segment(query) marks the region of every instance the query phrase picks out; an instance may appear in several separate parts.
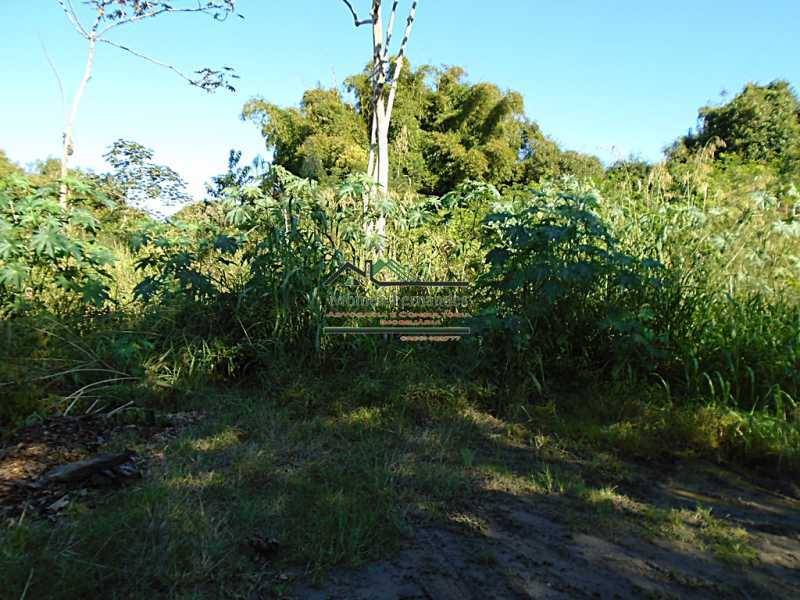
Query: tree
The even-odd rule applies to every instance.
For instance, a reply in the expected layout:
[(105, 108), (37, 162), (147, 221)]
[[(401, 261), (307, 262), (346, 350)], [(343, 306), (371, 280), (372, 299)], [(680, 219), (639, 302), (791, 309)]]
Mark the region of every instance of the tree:
[(385, 33), (384, 35), (382, 0), (373, 0), (370, 19), (360, 20), (349, 0), (342, 0), (353, 16), (355, 26), (372, 25), (372, 35), (373, 56), (371, 77), (372, 91), (371, 97), (372, 119), (370, 129), (370, 148), (367, 173), (377, 181), (379, 187), (385, 191), (389, 190), (389, 129), (398, 86), (405, 59), (405, 53), (415, 20), (418, 1), (413, 0), (409, 11), (404, 34), (398, 53), (392, 62), (389, 55), (399, 0), (393, 1)]
[(299, 108), (282, 108), (268, 102), (262, 98), (255, 98), (247, 102), (243, 108), (242, 117), (258, 124), (267, 146), (272, 151), (274, 164), (281, 165), (300, 177), (308, 177), (322, 181), (340, 179), (351, 173), (365, 170), (367, 166), (367, 128), (353, 106), (345, 103), (337, 90), (313, 89), (305, 92)]
[[(412, 0), (407, 19), (404, 34), (397, 54), (394, 60), (390, 60), (389, 49), (391, 45), (399, 0), (393, 0), (385, 33), (383, 25), (383, 0), (373, 0), (369, 19), (360, 19), (350, 0), (342, 0), (351, 13), (356, 27), (371, 25), (373, 54), (371, 78), (372, 88), (371, 102), (372, 110), (372, 120), (370, 128), (370, 145), (367, 174), (375, 180), (379, 189), (385, 193), (389, 191), (389, 129), (397, 91), (397, 87), (404, 63), (406, 49), (415, 20), (418, 0)], [(376, 225), (379, 235), (383, 234), (385, 223), (382, 216)]]
[[(683, 145), (691, 151), (704, 147), (713, 140), (720, 140), (724, 144), (717, 144), (716, 155), (731, 154), (746, 160), (768, 161), (785, 157), (797, 152), (800, 147), (800, 101), (787, 81), (775, 81), (766, 86), (747, 84), (741, 93), (726, 104), (716, 107), (705, 106), (699, 110), (700, 127), (698, 133), (683, 137)], [(673, 150), (673, 154), (681, 147), (679, 142)]]
[(110, 185), (119, 192), (127, 204), (136, 208), (145, 209), (150, 201), (160, 198), (162, 205), (171, 206), (187, 202), (189, 198), (185, 191), (186, 185), (182, 178), (170, 167), (152, 162), (154, 152), (133, 141), (120, 139), (114, 143), (104, 157), (115, 171), (103, 177), (102, 181)]
[[(408, 67), (401, 72), (387, 139), (392, 159), (389, 169), (392, 189), (442, 196), (466, 179), (479, 179), (501, 187), (527, 184), (568, 173), (583, 178), (603, 176), (603, 166), (595, 157), (563, 151), (542, 133), (537, 124), (525, 116), (523, 98), (518, 92), (502, 90), (492, 83), (469, 83), (463, 69), (455, 66), (440, 68), (424, 65), (415, 69)], [(242, 116), (258, 125), (276, 164), (301, 177), (310, 177), (321, 181), (341, 179), (351, 173), (362, 171), (368, 166), (369, 147), (367, 133), (373, 121), (371, 66), (363, 72), (349, 77), (344, 82), (354, 97), (354, 105), (346, 101), (337, 90), (314, 89), (306, 92), (298, 108), (282, 108), (258, 97), (244, 105)]]
[(174, 6), (175, 2), (171, 3), (145, 0), (88, 0), (84, 2), (92, 14), (91, 25), (85, 25), (74, 5), (73, 0), (56, 0), (79, 35), (87, 40), (87, 56), (83, 75), (74, 95), (70, 111), (66, 119), (63, 141), (61, 163), (61, 184), (59, 197), (61, 206), (66, 207), (68, 191), (64, 179), (67, 175), (69, 158), (74, 152), (73, 135), (76, 117), (83, 94), (93, 72), (95, 55), (98, 44), (106, 44), (125, 51), (137, 57), (172, 71), (192, 85), (210, 92), (221, 87), (234, 92), (228, 78), (238, 78), (230, 67), (214, 70), (207, 67), (195, 71), (191, 77), (172, 65), (148, 56), (127, 46), (111, 40), (106, 37), (111, 31), (120, 27), (167, 14), (190, 13), (199, 13), (211, 16), (216, 20), (225, 20), (235, 9), (235, 0), (209, 1), (205, 0), (187, 1), (185, 6)]
[(19, 167), (9, 160), (5, 152), (0, 149), (0, 177), (4, 177), (16, 173), (21, 173), (21, 169)]

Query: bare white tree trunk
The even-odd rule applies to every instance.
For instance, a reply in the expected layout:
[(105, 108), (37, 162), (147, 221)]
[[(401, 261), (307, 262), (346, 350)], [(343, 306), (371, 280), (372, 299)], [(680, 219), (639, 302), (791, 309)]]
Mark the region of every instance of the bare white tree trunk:
[(380, 170), (380, 137), (382, 121), (380, 94), (386, 81), (386, 72), (383, 66), (387, 49), (383, 42), (382, 0), (373, 0), (372, 19), (373, 26), (372, 30), (373, 36), (373, 75), (372, 109), (373, 111), (370, 154), (374, 160), (372, 176), (376, 178)]
[[(403, 39), (393, 65), (389, 58), (389, 48), (392, 38), (399, 0), (393, 0), (384, 41), (382, 10), (382, 0), (372, 0), (371, 19), (359, 19), (358, 15), (349, 0), (342, 0), (351, 12), (356, 27), (363, 25), (372, 25), (373, 43), (373, 70), (372, 74), (373, 90), (371, 102), (372, 118), (370, 133), (370, 148), (367, 173), (376, 182), (369, 199), (365, 199), (365, 211), (370, 200), (374, 201), (377, 193), (389, 193), (389, 129), (400, 75), (403, 67), (406, 49), (416, 16), (418, 0), (413, 0), (410, 8)], [(382, 216), (374, 225), (367, 224), (367, 232), (375, 230), (382, 236), (385, 231), (385, 220)]]
[(367, 173), (370, 177), (375, 177), (374, 168), (375, 170), (376, 158), (375, 151), (377, 147), (377, 118), (375, 114), (373, 114), (371, 125), (370, 148)]
[[(379, 193), (389, 193), (389, 129), (400, 75), (402, 71), (407, 46), (416, 16), (417, 0), (413, 0), (409, 13), (403, 39), (393, 67), (389, 58), (389, 46), (392, 38), (399, 0), (393, 1), (384, 44), (381, 10), (382, 0), (373, 0), (372, 18), (373, 32), (373, 76), (372, 117), (368, 174), (375, 179), (376, 185), (372, 194), (373, 198)], [(385, 217), (380, 217), (375, 225), (375, 229), (381, 237), (385, 232)]]
[[(376, 194), (387, 194), (389, 189), (389, 119), (384, 114), (383, 118), (379, 117), (376, 124), (377, 134), (377, 162), (374, 176), (376, 181), (376, 188), (373, 193)], [(385, 217), (381, 214), (376, 223), (376, 232), (382, 237), (385, 233), (385, 226), (386, 222)]]
[(66, 208), (68, 191), (65, 179), (68, 173), (68, 167), (69, 157), (74, 153), (73, 137), (73, 133), (78, 110), (84, 91), (91, 77), (93, 68), (96, 48), (96, 40), (93, 34), (88, 37), (88, 53), (84, 73), (73, 99), (71, 110), (67, 119), (65, 130), (63, 136), (63, 143), (60, 175), (61, 181), (59, 199), (62, 208)]

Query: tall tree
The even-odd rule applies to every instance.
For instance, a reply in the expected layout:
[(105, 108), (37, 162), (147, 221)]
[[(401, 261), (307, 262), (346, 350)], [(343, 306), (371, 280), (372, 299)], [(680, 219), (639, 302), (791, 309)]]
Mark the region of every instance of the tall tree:
[[(360, 19), (350, 0), (342, 0), (349, 10), (353, 18), (355, 26), (371, 25), (373, 53), (371, 80), (372, 84), (372, 121), (370, 131), (370, 148), (367, 173), (376, 180), (378, 187), (384, 192), (389, 192), (389, 128), (400, 76), (404, 63), (406, 50), (415, 20), (418, 0), (412, 0), (407, 19), (404, 33), (396, 57), (392, 60), (389, 54), (397, 12), (399, 0), (393, 0), (386, 28), (384, 33), (383, 8), (383, 0), (373, 0), (369, 19)], [(377, 232), (382, 235), (385, 224), (382, 217), (377, 224)]]
[(175, 6), (176, 2), (168, 2), (141, 0), (87, 0), (83, 2), (91, 16), (85, 23), (75, 6), (73, 0), (56, 0), (79, 35), (87, 41), (87, 55), (84, 72), (73, 98), (71, 108), (66, 118), (62, 149), (60, 202), (63, 207), (67, 204), (67, 187), (65, 181), (68, 171), (69, 158), (74, 152), (73, 135), (78, 109), (86, 87), (92, 76), (96, 51), (98, 44), (106, 44), (125, 51), (137, 57), (172, 71), (192, 85), (208, 91), (222, 87), (234, 91), (227, 78), (237, 78), (229, 66), (216, 71), (207, 67), (197, 70), (190, 76), (174, 66), (151, 57), (106, 37), (111, 31), (123, 26), (168, 14), (199, 13), (211, 16), (216, 20), (225, 20), (235, 9), (235, 0), (222, 0), (216, 1), (198, 0), (188, 1), (182, 6)]
[(367, 128), (354, 107), (343, 100), (338, 90), (318, 89), (307, 90), (303, 95), (299, 108), (282, 108), (261, 98), (252, 98), (243, 107), (242, 118), (255, 122), (260, 128), (268, 149), (272, 151), (273, 163), (285, 167), (298, 176), (313, 178), (320, 181), (335, 180), (355, 172), (364, 171), (367, 164)]
[(713, 140), (721, 140), (714, 150), (717, 155), (735, 155), (747, 160), (768, 161), (788, 156), (800, 149), (800, 99), (787, 81), (777, 80), (763, 87), (752, 83), (747, 84), (742, 91), (729, 102), (720, 106), (707, 106), (699, 109), (699, 130), (686, 136), (671, 151), (676, 156), (682, 145), (692, 151), (706, 146)]
[[(487, 82), (469, 83), (464, 69), (454, 66), (439, 68), (423, 65), (416, 68), (407, 65), (401, 74), (389, 131), (390, 177), (393, 191), (410, 191), (433, 195), (444, 195), (465, 179), (483, 180), (500, 187), (523, 185), (571, 173), (583, 179), (603, 176), (603, 164), (594, 157), (565, 151), (543, 134), (539, 126), (525, 115), (523, 99), (520, 94)], [(310, 177), (320, 181), (335, 180), (367, 168), (369, 153), (369, 128), (373, 120), (371, 64), (364, 71), (346, 78), (345, 85), (354, 96), (354, 103), (348, 102), (337, 90), (317, 88), (306, 91), (298, 107), (280, 107), (261, 98), (253, 98), (244, 105), (242, 117), (258, 125), (275, 163), (302, 177)]]

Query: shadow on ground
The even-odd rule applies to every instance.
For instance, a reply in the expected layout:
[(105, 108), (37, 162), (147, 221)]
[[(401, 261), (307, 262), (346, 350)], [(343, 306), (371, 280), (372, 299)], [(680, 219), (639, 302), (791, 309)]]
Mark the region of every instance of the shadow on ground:
[[(293, 598), (374, 599), (424, 598), (431, 599), (500, 598), (781, 598), (800, 597), (800, 501), (772, 489), (781, 485), (705, 462), (676, 462), (668, 465), (604, 464), (602, 460), (564, 456), (499, 442), (490, 426), (484, 429), (483, 444), (475, 459), (478, 472), (483, 458), (491, 465), (503, 465), (507, 486), (498, 477), (476, 478), (478, 493), (454, 500), (441, 522), (419, 519), (412, 536), (395, 556), (357, 569), (334, 569), (323, 586), (304, 584), (294, 587)], [(524, 485), (535, 472), (555, 473), (549, 484), (540, 477), (538, 487)]]

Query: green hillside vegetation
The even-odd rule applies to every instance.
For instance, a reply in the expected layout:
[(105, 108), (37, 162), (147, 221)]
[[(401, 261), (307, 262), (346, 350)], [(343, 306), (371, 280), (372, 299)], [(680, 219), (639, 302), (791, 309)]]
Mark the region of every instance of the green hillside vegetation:
[[(35, 565), (31, 597), (85, 597), (105, 588), (131, 598), (153, 593), (213, 595), (213, 585), (240, 587), (243, 559), (230, 552), (241, 530), (264, 527), (280, 540), (286, 564), (303, 564), (315, 575), (337, 564), (360, 564), (394, 548), (409, 526), (407, 506), (434, 521), (477, 480), (522, 487), (522, 480), (491, 465), (477, 448), (490, 426), (505, 443), (566, 455), (655, 462), (689, 458), (725, 463), (786, 480), (800, 476), (800, 104), (789, 83), (750, 84), (724, 105), (700, 108), (698, 130), (677, 140), (660, 164), (629, 159), (604, 168), (598, 159), (559, 148), (525, 112), (522, 96), (489, 83), (471, 83), (461, 68), (423, 66), (403, 72), (390, 133), (393, 192), (372, 204), (366, 171), (370, 88), (364, 72), (347, 79), (347, 93), (321, 88), (306, 91), (298, 108), (282, 108), (260, 98), (247, 102), (241, 116), (259, 126), (274, 163), (246, 165), (231, 151), (229, 169), (215, 178), (206, 199), (161, 222), (140, 209), (145, 198), (183, 199), (181, 179), (143, 146), (123, 139), (110, 149), (113, 173), (98, 175), (74, 171), (68, 176), (69, 207), (59, 207), (58, 164), (28, 173), (0, 152), (0, 421), (6, 436), (55, 412), (75, 415), (127, 406), (119, 415), (201, 409), (210, 419), (170, 447), (174, 457), (164, 477), (92, 517), (76, 512), (74, 525), (53, 532), (31, 519), (0, 534), (0, 569), (18, 598)], [(345, 283), (323, 284), (338, 265), (382, 257), (423, 281), (468, 280), (466, 312), (475, 335), (450, 344), (411, 344), (375, 336), (323, 336), (319, 330), (331, 296), (345, 292)], [(619, 501), (564, 472), (554, 480), (549, 468), (524, 484), (544, 496), (564, 495), (579, 505)], [(742, 536), (708, 516), (696, 542), (741, 565), (753, 558)], [(631, 517), (643, 531), (679, 530), (678, 513), (648, 512)], [(294, 466), (283, 475), (264, 475), (288, 455)], [(386, 217), (386, 239), (377, 239), (368, 224)], [(312, 531), (304, 522), (308, 513), (322, 515)], [(192, 519), (198, 497), (207, 513)]]

